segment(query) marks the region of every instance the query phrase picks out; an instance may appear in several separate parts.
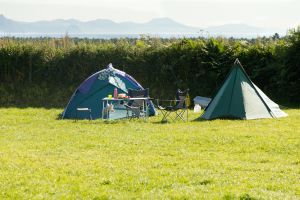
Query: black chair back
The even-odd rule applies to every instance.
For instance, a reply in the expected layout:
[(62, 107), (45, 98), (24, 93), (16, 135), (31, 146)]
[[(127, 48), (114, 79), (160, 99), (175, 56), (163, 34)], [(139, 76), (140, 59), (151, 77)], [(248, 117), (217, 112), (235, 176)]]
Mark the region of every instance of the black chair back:
[[(147, 89), (140, 90), (128, 89), (128, 95), (130, 98), (134, 98), (149, 97), (149, 88), (145, 88)], [(144, 100), (132, 100), (128, 102), (128, 105), (131, 106), (135, 107), (139, 107), (143, 106)]]
[(176, 101), (175, 108), (180, 109), (187, 108), (186, 101), (186, 100), (188, 93), (189, 89), (184, 90), (186, 91), (181, 91), (179, 88), (176, 93)]

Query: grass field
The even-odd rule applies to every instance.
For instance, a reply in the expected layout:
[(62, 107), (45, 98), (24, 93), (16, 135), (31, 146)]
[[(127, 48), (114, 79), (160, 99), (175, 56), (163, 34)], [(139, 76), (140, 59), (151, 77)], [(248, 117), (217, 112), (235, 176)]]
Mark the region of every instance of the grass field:
[[(161, 124), (159, 116), (151, 118), (147, 123), (142, 120), (130, 121), (104, 122), (100, 120), (88, 121), (56, 120), (57, 116), (62, 110), (58, 109), (16, 108), (1, 108), (0, 113), (0, 199), (179, 199), (300, 199), (300, 109), (285, 110), (290, 116), (286, 118), (244, 121), (233, 120), (196, 121)], [(191, 114), (191, 121), (200, 115)]]

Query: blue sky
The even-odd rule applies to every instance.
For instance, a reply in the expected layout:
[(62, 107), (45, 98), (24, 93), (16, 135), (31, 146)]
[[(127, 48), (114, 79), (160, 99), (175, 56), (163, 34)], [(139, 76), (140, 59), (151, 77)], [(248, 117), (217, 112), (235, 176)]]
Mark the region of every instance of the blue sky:
[(263, 27), (286, 28), (295, 27), (300, 24), (300, 0), (50, 0), (0, 0), (0, 14), (4, 14), (6, 17), (18, 20), (27, 21), (48, 20), (61, 18), (66, 19), (74, 18), (84, 21), (100, 18), (109, 19), (119, 22), (124, 21), (145, 22), (155, 18), (164, 17), (168, 17), (187, 25), (201, 27), (231, 23), (244, 23), (250, 25)]

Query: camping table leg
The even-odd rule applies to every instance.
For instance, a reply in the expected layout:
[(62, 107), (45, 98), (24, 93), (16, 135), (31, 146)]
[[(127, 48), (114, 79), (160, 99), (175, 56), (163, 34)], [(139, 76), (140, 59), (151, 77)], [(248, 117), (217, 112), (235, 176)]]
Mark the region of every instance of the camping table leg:
[(109, 109), (108, 111), (107, 106), (109, 103), (111, 101), (111, 105), (113, 103), (110, 99), (104, 99), (103, 102), (102, 118), (103, 119), (109, 120)]
[(102, 100), (102, 119), (104, 119), (104, 100)]
[(148, 120), (149, 114), (149, 110), (147, 102), (147, 100), (143, 101), (145, 102), (146, 110), (146, 117)]
[(89, 115), (91, 121), (92, 119), (91, 108), (90, 110), (89, 108)]
[(147, 99), (144, 99), (143, 102), (143, 108), (144, 116), (144, 120), (147, 120), (149, 115), (148, 108)]
[(145, 103), (143, 99), (143, 108), (142, 107), (143, 111), (144, 117), (143, 115), (145, 121), (146, 118), (145, 117), (145, 104), (144, 103)]
[[(145, 100), (143, 100), (143, 105), (144, 117), (145, 121), (147, 117), (147, 111), (144, 109), (146, 109)], [(146, 111), (146, 112), (145, 113), (145, 111)]]
[(147, 112), (146, 108), (147, 110), (146, 106), (147, 108), (146, 103), (144, 99), (143, 103), (144, 107), (144, 115), (145, 115), (144, 117), (146, 120), (147, 116)]

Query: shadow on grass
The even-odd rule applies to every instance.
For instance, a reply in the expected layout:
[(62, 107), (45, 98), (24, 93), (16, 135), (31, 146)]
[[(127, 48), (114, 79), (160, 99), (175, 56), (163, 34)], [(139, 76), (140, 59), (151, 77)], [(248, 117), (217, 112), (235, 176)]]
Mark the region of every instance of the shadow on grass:
[(161, 124), (159, 125), (166, 124), (170, 124), (175, 123), (177, 122), (169, 121), (165, 121), (157, 120), (159, 121), (150, 122), (153, 124)]
[(225, 120), (240, 121), (244, 121), (244, 119), (241, 119), (234, 116), (225, 116), (220, 118), (206, 119), (203, 118), (202, 115), (201, 116), (193, 120), (190, 121), (193, 122), (205, 122), (210, 121), (221, 120)]
[[(136, 120), (125, 119), (127, 118), (113, 119), (109, 120), (100, 118), (94, 119), (91, 120), (87, 118), (85, 119), (78, 119), (72, 118), (64, 119), (62, 118), (62, 114), (58, 114), (55, 119), (56, 120), (61, 120), (68, 121), (73, 123), (84, 124), (117, 124), (121, 124), (132, 123), (139, 122), (137, 123), (146, 122), (138, 119)], [(138, 120), (140, 121), (137, 121)]]
[(62, 120), (63, 119), (62, 116), (62, 112), (58, 114), (55, 119), (58, 120)]
[(3, 108), (1, 109), (6, 108), (4, 109), (14, 108), (25, 109), (30, 108), (45, 109), (62, 109), (63, 111), (64, 107), (63, 106), (49, 105), (38, 105), (32, 104), (34, 105), (28, 104), (24, 105), (0, 105), (0, 108)]
[(191, 122), (205, 122), (210, 121), (202, 118), (200, 117), (202, 116), (198, 117), (198, 118), (186, 121), (180, 120), (166, 120), (168, 121), (164, 120), (166, 121), (159, 120), (151, 123), (154, 124), (174, 124), (178, 123), (176, 124), (180, 123), (183, 124)]
[(190, 121), (193, 122), (199, 122), (210, 121), (203, 118), (201, 116), (197, 118), (196, 118)]
[(290, 110), (291, 109), (300, 109), (300, 105), (290, 104), (292, 105), (285, 105), (287, 106), (279, 105), (280, 107), (280, 109)]

